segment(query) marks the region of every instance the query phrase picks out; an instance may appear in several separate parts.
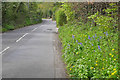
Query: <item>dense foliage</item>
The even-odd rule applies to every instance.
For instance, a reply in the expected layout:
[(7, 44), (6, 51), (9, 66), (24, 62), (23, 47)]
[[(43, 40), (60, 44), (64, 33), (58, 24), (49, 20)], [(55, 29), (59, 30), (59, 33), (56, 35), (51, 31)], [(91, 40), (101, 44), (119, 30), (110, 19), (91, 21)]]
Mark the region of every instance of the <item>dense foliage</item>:
[(64, 9), (60, 9), (56, 11), (56, 20), (57, 26), (61, 26), (67, 22), (66, 16), (63, 10)]
[(41, 3), (36, 3), (34, 2), (30, 3), (20, 2), (3, 2), (2, 5), (2, 28), (3, 26), (2, 31), (4, 32), (8, 30), (12, 30), (20, 27), (26, 26), (32, 24), (40, 23), (42, 20), (42, 14), (41, 9), (37, 6)]
[(40, 7), (43, 14), (42, 17), (45, 18), (52, 18), (53, 13), (52, 10), (53, 6), (53, 2), (43, 2), (38, 6)]
[[(63, 26), (59, 26), (59, 36), (61, 40), (62, 44), (63, 50), (62, 49), (63, 54), (62, 56), (67, 66), (67, 72), (70, 77), (75, 78), (90, 78), (88, 79), (95, 78), (114, 78), (116, 79), (120, 77), (119, 75), (118, 52), (118, 33), (117, 22), (118, 18), (116, 12), (117, 14), (117, 7), (116, 3), (109, 3), (109, 7), (105, 8), (104, 7), (104, 6), (99, 10), (94, 13), (90, 13), (88, 8), (87, 15), (80, 16), (77, 18), (79, 19), (75, 18), (72, 24), (66, 24)], [(79, 8), (81, 11), (81, 6)], [(76, 13), (78, 12), (74, 11), (72, 11)], [(78, 19), (77, 20), (77, 23), (76, 21), (75, 19)], [(85, 3), (84, 5), (86, 5)], [(89, 4), (88, 6), (90, 6)], [(69, 13), (68, 15), (70, 15)]]

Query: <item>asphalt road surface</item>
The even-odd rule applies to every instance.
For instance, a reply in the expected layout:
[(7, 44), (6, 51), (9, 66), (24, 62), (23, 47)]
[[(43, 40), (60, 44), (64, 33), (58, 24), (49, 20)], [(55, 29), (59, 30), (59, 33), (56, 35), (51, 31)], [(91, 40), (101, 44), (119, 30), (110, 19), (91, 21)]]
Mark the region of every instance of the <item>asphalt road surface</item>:
[[(55, 40), (56, 28), (56, 22), (49, 19), (43, 19), (43, 22), (39, 24), (33, 25), (18, 29), (8, 32), (2, 34), (2, 51), (0, 52), (2, 55), (2, 77), (5, 78), (64, 78), (65, 76), (64, 74), (65, 72), (63, 68), (65, 67), (61, 65), (59, 65), (63, 63), (56, 62), (56, 53), (57, 53), (54, 45)], [(60, 61), (59, 59), (58, 61)]]

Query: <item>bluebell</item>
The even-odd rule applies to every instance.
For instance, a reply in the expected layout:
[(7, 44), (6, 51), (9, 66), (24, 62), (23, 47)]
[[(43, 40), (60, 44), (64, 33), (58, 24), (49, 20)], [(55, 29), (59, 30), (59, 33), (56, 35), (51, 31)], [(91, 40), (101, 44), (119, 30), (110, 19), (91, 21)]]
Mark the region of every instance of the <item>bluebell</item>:
[(108, 33), (106, 31), (106, 36), (108, 36)]
[(88, 36), (88, 40), (89, 38), (91, 40), (90, 36)]
[(82, 45), (82, 43), (77, 43), (80, 44)]
[(74, 38), (74, 35), (72, 35), (72, 38)]
[(98, 44), (98, 49), (101, 50), (100, 46)]
[(92, 45), (93, 47), (93, 44)]
[(78, 42), (78, 40), (75, 41)]
[(96, 37), (97, 37), (96, 33), (95, 36)]

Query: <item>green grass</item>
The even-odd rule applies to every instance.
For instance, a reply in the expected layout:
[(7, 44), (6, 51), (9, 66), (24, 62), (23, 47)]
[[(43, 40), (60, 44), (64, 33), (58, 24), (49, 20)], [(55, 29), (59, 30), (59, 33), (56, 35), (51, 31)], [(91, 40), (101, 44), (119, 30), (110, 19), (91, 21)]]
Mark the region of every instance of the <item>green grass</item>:
[(91, 26), (91, 23), (89, 22), (85, 24), (82, 23), (78, 25), (75, 24), (71, 25), (67, 24), (59, 28), (59, 36), (61, 40), (63, 48), (63, 54), (62, 56), (64, 60), (67, 65), (67, 72), (71, 78), (108, 78), (117, 78), (119, 77), (118, 72), (118, 37), (118, 33), (117, 28), (115, 29), (107, 29), (109, 28), (108, 26), (106, 30), (106, 28), (98, 26)]

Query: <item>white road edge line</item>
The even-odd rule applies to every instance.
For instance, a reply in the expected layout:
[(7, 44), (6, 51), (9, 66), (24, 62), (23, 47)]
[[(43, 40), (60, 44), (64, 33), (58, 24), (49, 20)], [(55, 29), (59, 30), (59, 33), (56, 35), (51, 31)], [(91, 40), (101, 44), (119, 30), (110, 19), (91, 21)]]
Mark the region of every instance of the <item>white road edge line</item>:
[(32, 31), (32, 32), (36, 30), (38, 28), (34, 28)]
[(29, 33), (25, 33), (24, 35), (17, 40), (15, 41), (18, 42), (28, 34)]
[(10, 48), (11, 47), (6, 47), (2, 52), (1, 50), (0, 55), (4, 52)]

